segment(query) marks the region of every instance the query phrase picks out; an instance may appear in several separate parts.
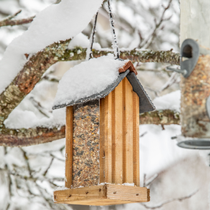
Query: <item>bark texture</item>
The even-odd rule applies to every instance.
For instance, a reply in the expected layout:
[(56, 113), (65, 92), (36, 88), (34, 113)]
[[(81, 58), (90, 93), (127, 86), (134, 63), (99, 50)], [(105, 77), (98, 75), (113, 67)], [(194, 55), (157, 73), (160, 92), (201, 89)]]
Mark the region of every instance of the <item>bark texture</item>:
[(5, 128), (1, 129), (0, 134), (0, 146), (8, 146), (12, 147), (16, 146), (20, 147), (24, 146), (28, 146), (45, 143), (49, 142), (63, 138), (65, 138), (65, 126), (63, 126), (59, 129), (55, 128), (41, 128), (41, 127), (25, 129), (9, 129)]
[[(63, 138), (65, 138), (65, 126), (63, 126), (59, 129), (55, 128), (50, 129), (48, 128), (44, 128), (22, 129), (16, 129), (18, 130), (4, 128), (0, 129), (0, 146), (12, 146), (10, 147), (17, 146), (21, 147), (23, 146), (27, 146), (45, 143), (49, 142)], [(157, 110), (157, 111), (145, 113), (141, 115), (140, 116), (140, 125), (145, 124), (165, 125), (176, 124), (180, 125), (180, 115), (177, 111), (169, 110)]]
[(149, 124), (162, 125), (166, 125), (175, 124), (180, 125), (180, 113), (176, 111), (170, 110), (158, 110), (151, 112), (147, 112), (140, 115), (140, 125), (143, 124)]
[[(69, 40), (58, 42), (46, 47), (43, 51), (41, 51), (34, 55), (25, 55), (28, 60), (22, 69), (7, 88), (0, 94), (0, 145), (10, 145), (12, 146), (22, 145), (18, 136), (18, 134), (13, 134), (13, 132), (4, 136), (2, 132), (7, 130), (4, 126), (3, 122), (4, 122), (12, 111), (17, 107), (27, 94), (31, 92), (34, 87), (40, 80), (42, 76), (49, 67), (59, 61), (63, 61), (82, 60), (86, 58), (86, 48), (80, 48), (68, 49), (70, 38)], [(163, 62), (173, 64), (179, 64), (179, 54), (174, 53), (171, 51), (159, 51), (155, 52), (151, 51), (142, 51), (135, 49), (131, 51), (124, 51), (120, 53), (120, 58), (125, 59), (130, 59), (131, 61), (148, 62)], [(22, 143), (25, 145), (37, 144), (40, 138), (40, 143), (51, 141), (56, 139), (65, 137), (61, 135), (57, 129), (55, 132), (55, 136), (58, 135), (58, 137), (49, 137), (49, 139), (43, 140), (43, 136), (36, 134), (31, 138), (23, 137), (25, 143)], [(114, 52), (110, 51), (103, 51), (93, 50), (93, 56), (98, 57), (109, 54)], [(14, 145), (13, 145), (12, 141), (14, 141)], [(34, 130), (37, 131), (38, 128)]]

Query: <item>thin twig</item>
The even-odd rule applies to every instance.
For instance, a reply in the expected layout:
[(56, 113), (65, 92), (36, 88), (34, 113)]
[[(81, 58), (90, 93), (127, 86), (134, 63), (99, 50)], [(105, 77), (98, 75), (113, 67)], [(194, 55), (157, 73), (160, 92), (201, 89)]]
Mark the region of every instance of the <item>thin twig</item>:
[(171, 16), (168, 18), (164, 18), (164, 16), (166, 12), (169, 8), (171, 4), (172, 0), (169, 0), (168, 5), (165, 7), (163, 6), (164, 9), (160, 18), (159, 22), (157, 23), (156, 18), (155, 20), (155, 27), (153, 31), (147, 40), (144, 41), (140, 46), (140, 48), (145, 47), (143, 48), (148, 48), (153, 41), (156, 35), (156, 32), (158, 28), (159, 28), (163, 21), (169, 20), (171, 17)]
[(54, 159), (54, 157), (52, 157), (49, 165), (43, 174), (43, 176), (47, 176), (46, 175), (52, 164)]
[(15, 17), (19, 14), (20, 14), (22, 10), (20, 10), (14, 14), (9, 16), (1, 21), (0, 22), (0, 27), (7, 26), (21, 25), (26, 24), (32, 22), (35, 16), (24, 19), (14, 20), (12, 19)]
[(21, 148), (19, 148), (22, 153), (27, 167), (29, 174), (30, 177), (32, 177), (32, 171), (30, 167), (29, 160), (29, 159), (26, 152)]
[(34, 97), (30, 97), (30, 99), (33, 104), (42, 115), (48, 118), (50, 118), (49, 114), (46, 112), (51, 112), (47, 110), (41, 105), (41, 103), (36, 100), (35, 99)]
[(186, 199), (190, 198), (194, 195), (200, 190), (198, 189), (196, 190), (190, 194), (186, 196), (178, 198), (170, 199), (169, 200), (162, 203), (156, 206), (151, 206), (151, 207), (144, 204), (140, 204), (143, 206), (147, 209), (156, 209), (160, 208), (166, 204), (176, 201), (182, 201)]
[(18, 11), (12, 15), (11, 15), (4, 19), (5, 20), (11, 20), (12, 19), (22, 12), (22, 10), (20, 10)]

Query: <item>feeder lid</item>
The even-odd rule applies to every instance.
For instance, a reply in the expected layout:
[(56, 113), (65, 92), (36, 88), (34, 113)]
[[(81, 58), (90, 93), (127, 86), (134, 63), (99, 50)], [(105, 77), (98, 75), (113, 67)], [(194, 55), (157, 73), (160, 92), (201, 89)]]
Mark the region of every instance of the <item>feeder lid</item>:
[(83, 62), (67, 71), (59, 83), (58, 89), (55, 100), (53, 108), (54, 109), (62, 108), (67, 106), (71, 106), (102, 98), (106, 96), (117, 87), (120, 82), (126, 77), (132, 86), (134, 92), (136, 92), (139, 97), (140, 113), (148, 112), (149, 111), (153, 111), (155, 108), (152, 102), (143, 87), (139, 81), (136, 76), (137, 72), (134, 66), (130, 61), (118, 60), (114, 60), (113, 57), (107, 56), (103, 56), (99, 58), (94, 58), (88, 61)]

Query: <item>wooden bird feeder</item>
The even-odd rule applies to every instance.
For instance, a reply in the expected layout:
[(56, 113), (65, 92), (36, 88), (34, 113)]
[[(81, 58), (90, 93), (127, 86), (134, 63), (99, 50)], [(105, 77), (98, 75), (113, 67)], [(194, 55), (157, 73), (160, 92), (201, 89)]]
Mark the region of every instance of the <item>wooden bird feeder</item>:
[(54, 203), (60, 203), (86, 205), (110, 205), (140, 202), (147, 202), (150, 200), (149, 191), (146, 187), (140, 187), (139, 164), (139, 113), (155, 110), (153, 105), (136, 76), (137, 72), (130, 61), (119, 69), (120, 74), (117, 80), (100, 93), (66, 104), (55, 106), (52, 109), (66, 107), (66, 151), (65, 174), (65, 189), (54, 191)]

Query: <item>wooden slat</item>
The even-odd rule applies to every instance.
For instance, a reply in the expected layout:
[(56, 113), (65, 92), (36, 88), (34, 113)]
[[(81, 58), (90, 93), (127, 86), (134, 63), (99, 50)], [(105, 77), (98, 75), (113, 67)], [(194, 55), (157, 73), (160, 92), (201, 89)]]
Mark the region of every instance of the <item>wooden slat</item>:
[(66, 189), (62, 190), (54, 191), (54, 202), (57, 203), (75, 204), (84, 205), (111, 205), (128, 203), (137, 202), (147, 202), (150, 200), (149, 191), (147, 188), (143, 187), (126, 186), (110, 184), (106, 184), (104, 185), (94, 186), (81, 188), (71, 189)]
[(105, 181), (105, 98), (102, 98), (100, 101), (100, 183), (106, 182)]
[(72, 150), (73, 144), (73, 106), (70, 106), (66, 108), (66, 153), (65, 170), (65, 187), (70, 188), (71, 188), (72, 182), (72, 169), (73, 153), (72, 155), (73, 148)]
[(124, 127), (123, 132), (124, 130), (124, 150), (123, 155), (124, 161), (123, 168), (124, 172), (123, 181), (125, 183), (133, 183), (133, 137), (133, 116), (134, 118), (133, 111), (133, 89), (130, 83), (127, 79), (128, 78), (124, 78), (123, 83), (124, 91), (124, 117), (123, 121)]
[(100, 180), (101, 184), (103, 182), (112, 183), (112, 135), (112, 91), (109, 95), (104, 98), (100, 100)]
[(139, 142), (139, 99), (138, 95), (134, 92), (133, 93), (133, 160), (134, 168), (133, 179), (134, 183), (136, 186), (140, 186), (140, 179), (139, 172), (140, 174), (139, 167), (139, 149), (140, 151)]
[(114, 131), (113, 129), (114, 134), (113, 145), (112, 143), (114, 154), (114, 165), (113, 182), (117, 184), (122, 184), (123, 180), (123, 121), (122, 123), (123, 119), (123, 87), (122, 82), (115, 88), (114, 93), (114, 118)]
[(64, 202), (68, 201), (69, 202), (73, 201), (86, 200), (93, 199), (104, 198), (106, 197), (105, 192), (106, 192), (106, 188), (104, 185), (94, 186), (81, 188), (69, 189), (62, 190), (56, 191), (54, 193), (54, 198), (55, 202)]
[(137, 187), (131, 186), (113, 185), (107, 185), (107, 198), (109, 199), (122, 200), (126, 200), (136, 202), (148, 202), (150, 199), (149, 192), (147, 188), (145, 187)]
[[(129, 201), (116, 200), (106, 199), (88, 199), (88, 200), (72, 201), (65, 201), (66, 204), (70, 204), (85, 205), (101, 206), (111, 205), (115, 205), (122, 204), (133, 203)], [(64, 203), (62, 202), (54, 202), (57, 203)]]
[(112, 92), (107, 96), (105, 98), (105, 125), (106, 123), (105, 132), (105, 139), (106, 137), (105, 144), (105, 182), (107, 183), (111, 183), (113, 182), (112, 177), (113, 170), (112, 159), (113, 156), (112, 151), (112, 114)]

